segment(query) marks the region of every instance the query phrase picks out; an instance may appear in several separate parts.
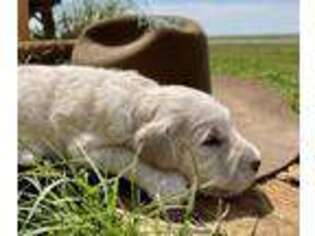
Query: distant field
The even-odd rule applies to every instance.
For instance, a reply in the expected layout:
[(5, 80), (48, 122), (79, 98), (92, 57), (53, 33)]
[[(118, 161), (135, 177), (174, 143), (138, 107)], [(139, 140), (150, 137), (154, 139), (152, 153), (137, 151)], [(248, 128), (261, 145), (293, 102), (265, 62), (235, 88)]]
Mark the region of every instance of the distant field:
[(290, 36), (284, 37), (279, 36), (253, 37), (233, 37), (209, 38), (211, 72), (213, 76), (223, 75), (234, 76), (243, 79), (257, 79), (262, 80), (268, 84), (275, 87), (288, 101), (294, 111), (298, 111), (299, 83), (298, 75), (299, 63), (299, 45), (297, 36)]
[(299, 40), (299, 36), (295, 34), (290, 34), (286, 35), (263, 35), (255, 36), (257, 35), (240, 36), (237, 35), (233, 36), (218, 36), (210, 37), (210, 42), (213, 44), (217, 44), (215, 43), (221, 44), (225, 44), (223, 43), (230, 44), (241, 44), (248, 43), (253, 44), (262, 43), (266, 44), (271, 43), (290, 43), (297, 44)]

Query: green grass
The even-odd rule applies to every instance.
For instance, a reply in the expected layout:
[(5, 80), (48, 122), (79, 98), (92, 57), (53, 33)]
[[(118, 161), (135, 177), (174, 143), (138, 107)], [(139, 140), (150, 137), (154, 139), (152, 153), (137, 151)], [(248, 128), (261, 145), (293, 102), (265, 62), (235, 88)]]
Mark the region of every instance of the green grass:
[(271, 43), (271, 42), (276, 43), (290, 42), (291, 43), (298, 43), (300, 37), (296, 34), (273, 34), (275, 35), (269, 34), (271, 35), (265, 34), (267, 35), (242, 35), (222, 36), (212, 36), (210, 39), (212, 43), (215, 42), (221, 43), (224, 42), (231, 43), (235, 42), (254, 43), (258, 42)]
[[(124, 221), (121, 216), (117, 211), (117, 181), (114, 181), (110, 184), (106, 184), (107, 199), (102, 199), (101, 194), (102, 186), (90, 186), (83, 171), (77, 174), (75, 178), (68, 178), (64, 176), (59, 176), (56, 172), (54, 177), (47, 177), (47, 174), (40, 177), (37, 172), (36, 178), (34, 172), (27, 177), (28, 181), (39, 190), (28, 199), (20, 200), (19, 205), (19, 235), (114, 235), (137, 235), (138, 230), (137, 225), (137, 214), (131, 214), (129, 221)], [(43, 185), (43, 178), (48, 182)]]
[(211, 72), (213, 76), (231, 76), (240, 79), (251, 79), (260, 80), (266, 83), (267, 85), (275, 87), (281, 95), (285, 97), (294, 111), (298, 112), (299, 84), (298, 76), (299, 60), (299, 46), (297, 41), (290, 43), (250, 43), (250, 39), (247, 39), (247, 43), (233, 43), (233, 39), (229, 39), (232, 43), (227, 43), (227, 38), (224, 38), (224, 42), (223, 39), (216, 40), (213, 44), (211, 39), (209, 40), (210, 56)]
[[(138, 197), (139, 190), (132, 186), (131, 191), (131, 195), (129, 199), (125, 199), (119, 193), (119, 184), (118, 177), (109, 178), (94, 166), (87, 157), (87, 166), (91, 166), (91, 168), (74, 168), (73, 163), (71, 161), (71, 155), (68, 154), (63, 156), (55, 162), (44, 160), (39, 160), (32, 168), (19, 172), (18, 222), (19, 236), (51, 235), (58, 236), (96, 236), (100, 235), (113, 236), (161, 235), (175, 235), (187, 236), (191, 234), (193, 218), (191, 214), (195, 199), (195, 194), (189, 194), (188, 203), (178, 206), (183, 209), (182, 216), (182, 225), (172, 227), (173, 222), (166, 214), (166, 209), (173, 206), (165, 204), (163, 199), (145, 204), (139, 202)], [(204, 228), (208, 233), (208, 235), (224, 236), (220, 220), (213, 227), (210, 225)], [(99, 182), (92, 184), (89, 178), (92, 170), (98, 178)], [(164, 224), (161, 226), (161, 216), (164, 216), (163, 220)]]

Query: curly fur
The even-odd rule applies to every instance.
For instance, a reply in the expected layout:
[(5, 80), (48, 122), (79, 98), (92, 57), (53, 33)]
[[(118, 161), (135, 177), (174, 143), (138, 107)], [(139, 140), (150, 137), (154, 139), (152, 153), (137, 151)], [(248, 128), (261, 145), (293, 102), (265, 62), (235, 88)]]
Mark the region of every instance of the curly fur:
[[(182, 86), (161, 86), (133, 71), (108, 70), (77, 66), (20, 66), (19, 71), (19, 136), (28, 142), (32, 148), (42, 155), (51, 151), (47, 141), (59, 150), (75, 152), (76, 144), (80, 144), (89, 156), (99, 167), (116, 175), (138, 157), (139, 161), (133, 177), (137, 184), (149, 193), (151, 197), (176, 193), (185, 190), (196, 182), (198, 186), (207, 185), (203, 192), (212, 195), (225, 195), (236, 194), (247, 188), (253, 183), (260, 161), (260, 154), (256, 148), (242, 137), (233, 125), (228, 110), (208, 94)], [(27, 150), (20, 150), (19, 163), (25, 163), (32, 160), (32, 154)], [(126, 178), (130, 177), (131, 171), (125, 173)], [(73, 155), (80, 160), (80, 155)]]

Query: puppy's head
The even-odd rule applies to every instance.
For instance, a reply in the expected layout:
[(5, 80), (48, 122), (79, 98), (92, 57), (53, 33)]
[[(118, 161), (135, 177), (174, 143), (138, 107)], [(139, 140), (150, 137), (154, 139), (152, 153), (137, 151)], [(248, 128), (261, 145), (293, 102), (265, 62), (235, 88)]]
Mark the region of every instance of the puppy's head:
[(157, 168), (166, 171), (174, 171), (184, 175), (187, 179), (188, 183), (191, 184), (196, 180), (202, 192), (208, 195), (221, 196), (235, 195), (241, 192), (250, 186), (254, 180), (260, 165), (260, 154), (256, 147), (243, 138), (233, 125), (229, 112), (225, 107), (206, 94), (195, 90), (179, 86), (167, 86), (149, 95), (151, 107), (156, 107), (154, 114), (154, 118), (140, 128), (136, 135), (136, 147), (141, 160), (145, 161)]

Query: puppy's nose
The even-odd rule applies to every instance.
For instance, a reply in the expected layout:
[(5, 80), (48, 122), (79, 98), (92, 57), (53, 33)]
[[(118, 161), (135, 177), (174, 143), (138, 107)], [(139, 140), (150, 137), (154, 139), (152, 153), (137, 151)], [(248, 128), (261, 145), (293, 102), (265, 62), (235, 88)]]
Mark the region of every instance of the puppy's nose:
[(254, 160), (252, 161), (251, 161), (250, 165), (253, 171), (256, 172), (258, 171), (261, 164), (261, 161), (259, 160)]

